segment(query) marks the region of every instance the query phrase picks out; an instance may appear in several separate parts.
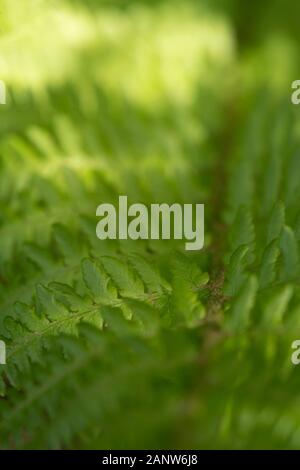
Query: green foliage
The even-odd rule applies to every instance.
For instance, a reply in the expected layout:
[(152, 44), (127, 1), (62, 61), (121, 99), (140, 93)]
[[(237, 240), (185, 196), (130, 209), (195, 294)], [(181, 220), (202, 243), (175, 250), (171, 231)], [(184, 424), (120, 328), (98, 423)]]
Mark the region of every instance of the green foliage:
[[(280, 18), (280, 1), (273, 7), (253, 2), (250, 25), (237, 2), (199, 2), (143, 1), (101, 2), (25, 0), (21, 9), (14, 0), (0, 2), (1, 72), (8, 85), (9, 101), (0, 111), (0, 336), (7, 344), (7, 365), (0, 365), (0, 449), (199, 448), (296, 448), (300, 446), (298, 393), (300, 373), (290, 362), (291, 342), (299, 338), (300, 318), (299, 261), (300, 219), (299, 113), (289, 105), (290, 84), (298, 70), (294, 52), (296, 28), (289, 33), (284, 19), (281, 37), (274, 25), (274, 18)], [(185, 252), (182, 240), (99, 241), (96, 236), (96, 207), (102, 202), (116, 203), (120, 194), (128, 195), (129, 202), (205, 203), (205, 248), (199, 252)], [(263, 42), (259, 25), (268, 25)]]

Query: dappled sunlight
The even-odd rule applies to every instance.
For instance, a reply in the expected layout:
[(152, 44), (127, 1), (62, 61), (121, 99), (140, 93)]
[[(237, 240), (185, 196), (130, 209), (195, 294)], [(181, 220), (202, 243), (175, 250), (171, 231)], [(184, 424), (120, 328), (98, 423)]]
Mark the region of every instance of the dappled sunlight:
[[(127, 14), (106, 7), (91, 15), (85, 10), (69, 8), (58, 2), (50, 3), (30, 18), (26, 17), (26, 24), (14, 35), (4, 37), (0, 42), (2, 51), (0, 59), (0, 64), (2, 77), (13, 86), (21, 89), (32, 88), (37, 91), (50, 84), (77, 80), (80, 73), (83, 83), (93, 78), (107, 89), (124, 96), (132, 102), (153, 109), (160, 108), (169, 100), (182, 105), (192, 104), (199, 78), (204, 86), (215, 87), (216, 95), (220, 86), (220, 78), (234, 61), (234, 42), (230, 26), (222, 17), (196, 10), (190, 2), (184, 5), (156, 7), (152, 9), (142, 5), (133, 9)], [(88, 59), (88, 69), (83, 65)]]

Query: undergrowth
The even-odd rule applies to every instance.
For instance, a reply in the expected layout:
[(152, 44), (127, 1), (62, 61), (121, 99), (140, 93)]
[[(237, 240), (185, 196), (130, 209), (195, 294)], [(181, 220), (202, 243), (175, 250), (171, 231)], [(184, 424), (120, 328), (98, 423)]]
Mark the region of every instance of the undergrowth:
[[(0, 107), (0, 336), (7, 344), (7, 364), (0, 366), (0, 448), (236, 448), (279, 447), (294, 448), (300, 446), (298, 393), (300, 372), (290, 363), (291, 341), (299, 337), (300, 319), (299, 263), (300, 211), (299, 115), (290, 105), (286, 83), (263, 68), (271, 47), (268, 43), (246, 49), (251, 38), (234, 34), (244, 20), (205, 1), (204, 11), (192, 1), (181, 7), (175, 2), (112, 3), (106, 2), (26, 2), (28, 7), (15, 18), (16, 2), (3, 2), (0, 43), (3, 74), (8, 86), (8, 105)], [(116, 202), (120, 194), (127, 194), (130, 202), (205, 203), (205, 248), (191, 255), (178, 241), (99, 241), (96, 236), (96, 206), (102, 202)], [(286, 56), (293, 55), (293, 38), (282, 42)], [(21, 27), (22, 14), (29, 22)]]

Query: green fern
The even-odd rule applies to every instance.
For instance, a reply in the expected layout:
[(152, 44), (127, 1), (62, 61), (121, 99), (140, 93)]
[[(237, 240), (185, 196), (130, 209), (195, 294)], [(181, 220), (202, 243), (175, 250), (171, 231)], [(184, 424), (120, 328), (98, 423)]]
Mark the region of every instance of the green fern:
[[(278, 36), (276, 19), (283, 17), (280, 2), (252, 5), (256, 24), (245, 18), (238, 2), (172, 2), (168, 0), (153, 2), (39, 1), (25, 0), (21, 9), (14, 0), (0, 2), (1, 73), (8, 86), (9, 103), (0, 107), (0, 337), (7, 345), (7, 365), (0, 365), (0, 445), (1, 449), (227, 448), (299, 448), (299, 373), (290, 361), (290, 343), (300, 336), (299, 250), (300, 230), (300, 179), (298, 111), (289, 104), (290, 84), (299, 65), (293, 61), (298, 28), (287, 27), (281, 18), (285, 39)], [(130, 202), (205, 203), (205, 248), (198, 253), (185, 252), (181, 240), (97, 240), (95, 210), (100, 202), (117, 203), (119, 195), (126, 194)], [(262, 24), (271, 40), (260, 42)]]

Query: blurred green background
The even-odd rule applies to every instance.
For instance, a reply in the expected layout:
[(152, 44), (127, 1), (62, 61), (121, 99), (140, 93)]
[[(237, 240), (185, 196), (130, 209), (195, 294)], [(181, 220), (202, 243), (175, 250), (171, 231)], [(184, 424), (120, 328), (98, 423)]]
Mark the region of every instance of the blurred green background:
[[(76, 449), (151, 448), (300, 448), (299, 371), (291, 362), (291, 342), (300, 337), (299, 245), (300, 235), (300, 164), (299, 160), (300, 110), (291, 104), (291, 83), (299, 77), (299, 3), (282, 1), (194, 0), (0, 0), (0, 77), (7, 85), (7, 104), (0, 107), (0, 338), (7, 342), (7, 365), (0, 367), (0, 448), (65, 448)], [(185, 252), (182, 241), (101, 241), (96, 238), (96, 207), (103, 202), (116, 203), (120, 194), (127, 194), (130, 202), (205, 203), (205, 250), (193, 254)]]

